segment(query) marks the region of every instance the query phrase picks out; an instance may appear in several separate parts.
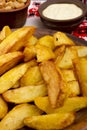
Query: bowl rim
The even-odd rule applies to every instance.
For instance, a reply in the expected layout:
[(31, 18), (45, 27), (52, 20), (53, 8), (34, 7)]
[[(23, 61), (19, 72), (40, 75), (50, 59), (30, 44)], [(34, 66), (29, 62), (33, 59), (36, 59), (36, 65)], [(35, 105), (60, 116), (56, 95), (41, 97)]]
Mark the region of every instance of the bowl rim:
[[(85, 16), (87, 12), (87, 6), (79, 0), (47, 0), (47, 1), (41, 4), (38, 10), (40, 17), (41, 17), (46, 20), (52, 22), (72, 22), (77, 20), (83, 17), (85, 17)], [(52, 19), (47, 17), (43, 15), (43, 10), (47, 7), (52, 4), (56, 4), (57, 2), (58, 4), (61, 3), (72, 3), (76, 5), (82, 9), (82, 14), (79, 16), (72, 19), (60, 20)]]
[(29, 6), (31, 0), (27, 0), (27, 1), (24, 6), (20, 7), (21, 8), (7, 10), (3, 9), (0, 10), (0, 13), (8, 13), (20, 11), (24, 9)]
[[(58, 24), (52, 24), (54, 23), (48, 22), (42, 18), (43, 19), (41, 19), (43, 23), (44, 23), (48, 26), (53, 26), (54, 25), (54, 27), (58, 28), (56, 27), (60, 28), (58, 27), (62, 28), (64, 28), (73, 27), (79, 25), (83, 20), (83, 18), (79, 20), (79, 21), (72, 24), (66, 24), (68, 25), (64, 24), (66, 25), (60, 25), (58, 26)], [(51, 25), (48, 25), (49, 24)]]

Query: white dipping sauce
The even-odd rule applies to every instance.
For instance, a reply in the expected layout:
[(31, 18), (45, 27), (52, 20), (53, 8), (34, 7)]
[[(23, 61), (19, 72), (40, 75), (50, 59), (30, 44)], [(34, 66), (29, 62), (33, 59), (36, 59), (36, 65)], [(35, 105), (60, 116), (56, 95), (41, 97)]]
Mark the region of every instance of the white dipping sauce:
[(75, 18), (81, 15), (82, 13), (82, 9), (77, 6), (74, 4), (67, 4), (63, 3), (65, 4), (61, 3), (63, 4), (53, 4), (49, 5), (46, 9), (43, 10), (43, 14), (46, 18), (47, 17), (51, 19), (60, 20), (66, 20)]

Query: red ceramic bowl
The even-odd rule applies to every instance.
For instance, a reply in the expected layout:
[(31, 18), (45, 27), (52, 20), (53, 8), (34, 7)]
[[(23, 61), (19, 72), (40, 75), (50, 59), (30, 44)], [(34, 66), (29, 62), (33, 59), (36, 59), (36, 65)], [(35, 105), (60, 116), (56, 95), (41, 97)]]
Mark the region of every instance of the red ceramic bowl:
[(3, 27), (3, 26), (7, 25), (11, 27), (9, 28), (17, 28), (21, 27), (25, 24), (27, 16), (27, 12), (29, 4), (30, 4), (30, 0), (27, 0), (26, 4), (22, 7), (17, 9), (7, 10), (0, 10), (0, 31)]

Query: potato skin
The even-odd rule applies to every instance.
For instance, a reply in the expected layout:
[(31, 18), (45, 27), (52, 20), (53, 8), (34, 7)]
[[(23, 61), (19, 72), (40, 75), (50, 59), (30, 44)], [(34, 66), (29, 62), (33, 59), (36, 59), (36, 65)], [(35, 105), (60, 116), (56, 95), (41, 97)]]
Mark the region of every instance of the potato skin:
[(25, 42), (23, 41), (25, 41), (34, 33), (35, 29), (35, 27), (31, 26), (32, 27), (26, 26), (28, 27), (23, 27), (16, 30), (3, 40), (0, 44), (0, 55), (10, 52), (20, 50), (23, 46)]
[(1, 94), (7, 90), (13, 87), (13, 86), (24, 74), (30, 66), (32, 63), (33, 62), (28, 62), (30, 63), (22, 63), (14, 67), (5, 73), (0, 77), (0, 94)]
[(40, 130), (55, 130), (53, 129), (58, 130), (59, 130), (64, 128), (71, 124), (71, 122), (72, 124), (75, 118), (74, 114), (72, 113), (56, 113), (54, 114), (42, 115), (38, 116), (34, 116), (27, 118), (24, 119), (25, 126), (26, 125), (29, 127)]
[(35, 105), (25, 104), (19, 104), (21, 105), (16, 105), (13, 109), (8, 112), (5, 117), (1, 120), (0, 125), (0, 129), (3, 130), (15, 130), (23, 127), (24, 125), (23, 121), (25, 117), (29, 117), (27, 116), (31, 117), (29, 116), (40, 115), (41, 113), (41, 112)]
[(0, 75), (1, 75), (7, 71), (15, 66), (20, 62), (23, 60), (24, 56), (22, 52), (18, 51), (14, 52), (12, 52), (4, 54), (0, 56)]

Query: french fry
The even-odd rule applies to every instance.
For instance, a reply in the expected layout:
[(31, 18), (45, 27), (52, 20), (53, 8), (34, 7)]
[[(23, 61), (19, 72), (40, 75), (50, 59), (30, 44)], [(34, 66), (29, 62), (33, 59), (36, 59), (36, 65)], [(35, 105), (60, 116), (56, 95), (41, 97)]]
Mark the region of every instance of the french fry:
[(78, 57), (82, 57), (87, 56), (87, 46), (73, 46), (70, 48), (75, 48), (77, 50), (78, 56)]
[(5, 73), (0, 77), (0, 94), (13, 87), (16, 82), (21, 78), (28, 69), (28, 68), (34, 64), (36, 63), (33, 61), (31, 61), (31, 62), (19, 64), (19, 65), (11, 69)]
[(75, 73), (76, 73), (78, 80), (80, 84), (81, 93), (83, 96), (87, 96), (87, 57), (81, 57), (83, 58), (78, 58), (73, 60)]
[(43, 115), (38, 116), (34, 116), (26, 118), (24, 120), (25, 125), (27, 125), (29, 127), (40, 130), (59, 130), (64, 128), (68, 126), (74, 122), (75, 117), (73, 113), (57, 113), (53, 114)]
[(0, 56), (0, 75), (1, 75), (6, 72), (6, 71), (10, 69), (16, 65), (21, 61), (23, 60), (23, 56), (24, 57), (22, 52), (17, 51), (15, 52), (7, 53)]
[(6, 102), (4, 100), (0, 94), (0, 119), (1, 119), (7, 114), (8, 110), (8, 106)]
[(4, 54), (8, 52), (13, 51), (20, 50), (23, 46), (26, 40), (34, 33), (35, 27), (30, 26), (32, 27), (26, 26), (28, 27), (23, 27), (18, 29), (14, 31), (8, 36), (0, 43), (0, 55)]
[(66, 93), (67, 97), (69, 96), (70, 97), (76, 96), (82, 94), (80, 92), (80, 88), (79, 83), (73, 69), (62, 69), (62, 73), (64, 78), (66, 82), (66, 89), (67, 87), (66, 91), (67, 95)]
[(74, 50), (70, 51), (72, 50), (68, 47), (67, 46), (64, 54), (61, 60), (58, 64), (59, 65), (55, 65), (61, 68), (62, 69), (69, 69), (73, 67), (73, 63), (72, 60), (78, 57), (77, 52), (76, 50), (72, 51)]
[(53, 36), (47, 35), (44, 36), (40, 38), (39, 39), (37, 43), (38, 44), (46, 46), (52, 50), (54, 50), (55, 46), (53, 40)]
[(63, 69), (61, 70), (65, 80), (68, 82), (70, 81), (74, 81), (77, 80), (77, 79), (73, 70), (74, 69)]
[(65, 53), (65, 49), (66, 49), (65, 45), (61, 45), (59, 48), (59, 46), (55, 48), (54, 52), (56, 56), (56, 58), (57, 58)]
[(68, 45), (75, 45), (75, 44), (65, 33), (61, 32), (56, 32), (55, 34), (54, 32), (53, 39), (54, 37), (54, 42), (55, 46)]
[(0, 34), (0, 41), (4, 40), (7, 36), (11, 34), (12, 32), (9, 26), (4, 26), (1, 31)]
[(30, 45), (32, 46), (26, 47), (25, 48), (23, 52), (24, 56), (24, 62), (30, 61), (30, 60), (34, 59), (36, 55), (36, 51), (34, 46)]
[(80, 85), (79, 85), (78, 81), (74, 80), (75, 81), (71, 81), (67, 82), (67, 97), (72, 97), (79, 96), (81, 93), (80, 89)]
[(60, 107), (56, 108), (54, 108), (50, 107), (50, 105), (48, 97), (37, 97), (34, 101), (36, 106), (40, 109), (48, 114), (51, 113), (59, 113), (57, 114), (61, 113), (70, 112), (74, 112), (78, 111), (83, 108), (86, 108), (87, 106), (87, 97), (76, 97), (68, 98), (64, 101), (64, 105)]
[(32, 35), (33, 36), (29, 37), (27, 43), (26, 42), (25, 47), (28, 47), (36, 44), (38, 40), (38, 38)]
[(0, 129), (3, 130), (14, 130), (22, 128), (24, 125), (23, 121), (25, 117), (26, 117), (30, 116), (29, 117), (36, 115), (40, 115), (42, 113), (36, 106), (28, 104), (21, 104), (16, 106), (11, 110), (7, 113), (7, 114), (0, 122)]
[(47, 90), (46, 85), (42, 84), (38, 85), (28, 86), (18, 88), (11, 90), (9, 90), (5, 92), (2, 94), (4, 99), (6, 100), (4, 101), (15, 103), (21, 103), (30, 102), (34, 101), (35, 98), (39, 96), (46, 96), (47, 94)]
[[(40, 70), (44, 80), (45, 80), (46, 84), (47, 84), (48, 94), (49, 100), (52, 107), (56, 107), (56, 105), (58, 98), (59, 98), (59, 101), (61, 97), (61, 100), (63, 100), (60, 95), (60, 94), (62, 91), (62, 95), (64, 93), (65, 89), (64, 82), (63, 82), (61, 74), (59, 69), (57, 67), (57, 70), (55, 64), (51, 61), (44, 61), (46, 62), (42, 62), (40, 65)], [(60, 96), (60, 98), (58, 97)], [(64, 98), (64, 95), (63, 96)]]
[(63, 45), (61, 46), (56, 48), (54, 52), (56, 56), (55, 61), (54, 61), (57, 68), (64, 55), (66, 49), (65, 45)]
[(42, 62), (46, 60), (54, 59), (55, 58), (55, 54), (54, 53), (51, 49), (46, 46), (38, 44), (37, 43), (35, 47), (36, 49), (36, 54), (37, 62)]
[(39, 69), (39, 66), (34, 66), (30, 68), (29, 68), (25, 74), (24, 74), (20, 80), (20, 86), (26, 86), (33, 85), (37, 85), (41, 83), (44, 83), (41, 73)]

